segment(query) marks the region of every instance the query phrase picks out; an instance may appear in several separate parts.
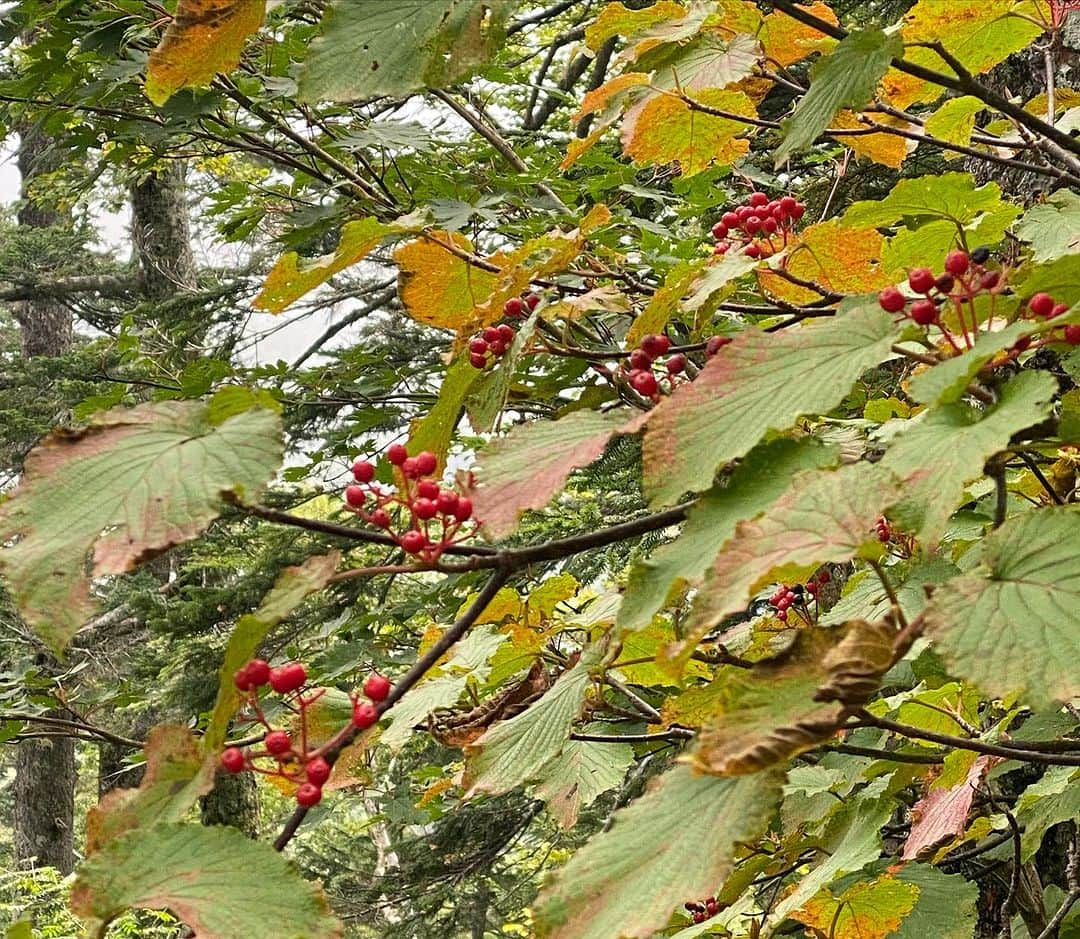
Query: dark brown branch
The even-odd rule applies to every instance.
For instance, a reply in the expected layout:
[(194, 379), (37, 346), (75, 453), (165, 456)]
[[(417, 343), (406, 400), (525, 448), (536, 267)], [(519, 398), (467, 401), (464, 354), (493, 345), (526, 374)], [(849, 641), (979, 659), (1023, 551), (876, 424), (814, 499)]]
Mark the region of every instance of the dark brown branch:
[(581, 0), (560, 0), (549, 7), (521, 17), (508, 25), (505, 34), (508, 38), (530, 26), (550, 20), (577, 4)]
[(623, 735), (615, 734), (595, 734), (570, 732), (570, 739), (580, 741), (602, 743), (649, 743), (688, 739), (693, 739), (694, 731), (684, 728), (674, 727), (662, 732)]

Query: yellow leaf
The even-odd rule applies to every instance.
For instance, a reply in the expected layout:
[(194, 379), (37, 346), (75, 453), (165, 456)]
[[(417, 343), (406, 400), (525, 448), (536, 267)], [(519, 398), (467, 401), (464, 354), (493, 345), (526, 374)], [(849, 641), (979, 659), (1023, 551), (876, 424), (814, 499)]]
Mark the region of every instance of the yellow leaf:
[[(813, 28), (779, 11), (774, 11), (765, 18), (760, 36), (767, 58), (785, 67), (801, 60), (816, 52), (824, 51), (837, 41)], [(805, 8), (806, 12), (834, 25), (839, 25), (836, 15), (827, 4), (819, 1)]]
[(436, 327), (468, 334), (484, 324), (476, 313), (476, 308), (490, 296), (495, 283), (496, 275), (467, 261), (448, 250), (443, 244), (452, 244), (463, 252), (473, 253), (472, 244), (462, 234), (432, 230), (430, 238), (421, 238), (402, 245), (394, 254), (399, 268), (399, 296), (408, 313), (412, 318)]
[[(830, 291), (853, 294), (877, 291), (895, 282), (897, 273), (884, 270), (880, 261), (885, 239), (874, 229), (841, 229), (836, 218), (805, 229), (785, 260), (787, 271), (800, 279), (813, 282)], [(761, 286), (777, 297), (798, 304), (811, 302), (821, 298), (814, 290), (791, 283), (772, 271), (763, 269), (757, 272)]]
[(744, 34), (757, 35), (763, 21), (761, 14), (755, 5), (747, 0), (718, 0), (718, 10), (707, 18), (703, 25), (703, 29), (715, 29), (730, 36), (740, 33)]
[(974, 128), (976, 116), (985, 106), (980, 100), (971, 96), (962, 96), (947, 100), (932, 114), (926, 118), (925, 127), (927, 133), (947, 142), (960, 144), (966, 146), (970, 145), (972, 132)]
[(601, 124), (595, 128), (584, 138), (574, 138), (569, 142), (565, 156), (558, 166), (561, 171), (565, 171), (574, 165), (580, 157), (596, 144), (611, 124)]
[[(660, 94), (634, 109), (635, 113), (624, 121), (622, 137), (624, 152), (639, 164), (662, 164), (677, 161), (683, 174), (689, 176), (701, 172), (714, 162), (728, 166), (749, 150), (749, 140), (737, 138), (748, 128), (745, 122), (695, 111), (676, 95)], [(754, 105), (743, 92), (708, 88), (696, 94), (696, 102), (734, 114), (752, 118), (757, 116)]]
[(792, 918), (833, 939), (883, 939), (897, 930), (914, 907), (920, 892), (917, 885), (899, 881), (889, 875), (876, 880), (854, 884), (837, 898), (826, 888), (798, 911), (791, 914)]
[(662, 0), (646, 8), (634, 10), (629, 9), (620, 2), (608, 2), (600, 14), (585, 30), (585, 41), (588, 48), (595, 52), (612, 36), (620, 35), (630, 37), (640, 34), (671, 19), (678, 20), (684, 18), (687, 11), (681, 4), (670, 0)]
[(172, 22), (149, 58), (145, 88), (148, 98), (156, 105), (164, 104), (174, 92), (183, 87), (209, 84), (218, 73), (229, 71), (238, 65), (247, 37), (262, 25), (265, 12), (265, 0), (180, 0)]
[[(916, 147), (916, 142), (895, 134), (878, 132), (867, 134), (836, 137), (838, 141), (851, 148), (857, 155), (869, 158), (875, 162), (896, 169), (900, 167), (904, 160)], [(867, 128), (851, 110), (845, 110), (838, 113), (830, 124), (835, 128), (850, 129)], [(875, 115), (873, 120), (877, 123), (908, 129), (910, 125), (906, 122), (889, 115)]]
[(358, 262), (368, 255), (391, 230), (374, 218), (370, 217), (344, 224), (336, 251), (304, 264), (296, 252), (288, 252), (280, 258), (268, 275), (261, 291), (253, 304), (255, 308), (279, 313), (302, 296), (324, 283), (336, 274)]

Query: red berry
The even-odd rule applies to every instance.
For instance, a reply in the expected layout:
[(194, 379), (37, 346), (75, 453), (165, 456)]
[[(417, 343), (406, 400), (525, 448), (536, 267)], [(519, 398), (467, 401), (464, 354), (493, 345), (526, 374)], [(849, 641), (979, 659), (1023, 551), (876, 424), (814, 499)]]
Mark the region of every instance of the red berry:
[(525, 301), (530, 311), (534, 310), (541, 303), (541, 296), (535, 293), (526, 294)]
[(500, 338), (504, 343), (508, 344), (512, 342), (516, 333), (513, 328), (506, 324), (500, 324), (496, 328)]
[(801, 202), (796, 202), (796, 205), (790, 210), (790, 214), (793, 219), (797, 221), (802, 218), (806, 210), (806, 204)]
[(378, 673), (372, 673), (365, 681), (363, 687), (364, 694), (372, 701), (379, 702), (385, 701), (390, 692), (392, 685), (389, 679)]
[(828, 584), (831, 580), (831, 573), (827, 568), (823, 568), (818, 574), (817, 577), (818, 581), (822, 584)]
[(505, 354), (507, 350), (507, 344), (501, 340), (497, 340), (491, 343), (489, 348), (494, 357), (499, 358)]
[(749, 216), (756, 214), (754, 208), (750, 206), (742, 206), (735, 210), (735, 213), (740, 223), (744, 222)]
[(416, 456), (418, 470), (422, 476), (428, 476), (435, 472), (438, 463), (436, 455), (429, 451), (423, 451)]
[(303, 665), (297, 662), (291, 662), (271, 670), (269, 681), (272, 689), (279, 694), (288, 694), (300, 688), (306, 681), (306, 671)]
[(316, 757), (307, 763), (305, 769), (305, 774), (309, 783), (315, 786), (320, 787), (328, 780), (331, 773), (331, 766), (323, 757)]
[(468, 347), (471, 354), (483, 356), (488, 351), (488, 343), (484, 338), (477, 336), (470, 340)]
[(693, 914), (693, 920), (695, 924), (704, 923), (708, 917), (706, 915), (703, 911), (698, 911)]
[(979, 283), (981, 288), (987, 290), (991, 290), (997, 286), (1001, 278), (1000, 272), (996, 271), (986, 271), (980, 276)]
[(936, 285), (936, 277), (930, 269), (924, 267), (912, 269), (909, 273), (908, 282), (911, 289), (919, 293), (927, 293)]
[(747, 232), (752, 234), (762, 229), (763, 225), (762, 219), (756, 215), (752, 215), (745, 220), (745, 229)]
[(816, 581), (811, 581), (806, 584), (806, 592), (813, 596), (816, 596), (820, 588), (820, 584)]
[(706, 356), (710, 358), (717, 354), (721, 348), (732, 342), (731, 338), (726, 336), (714, 335), (707, 340), (705, 350)]
[(298, 804), (304, 807), (312, 807), (316, 805), (321, 801), (322, 795), (322, 791), (319, 786), (307, 781), (298, 787), (295, 797)]
[(909, 314), (914, 322), (919, 325), (925, 326), (935, 322), (938, 316), (938, 310), (936, 305), (931, 300), (923, 299), (914, 302), (911, 307)]
[(788, 613), (786, 608), (778, 610), (775, 615), (780, 620), (785, 622), (788, 618)]
[[(469, 357), (470, 364), (475, 368), (482, 370), (487, 367), (487, 358), (484, 354), (471, 353)], [(487, 347), (485, 343), (485, 350)]]
[(1069, 308), (1067, 304), (1060, 303), (1055, 305), (1050, 314), (1049, 318), (1054, 318), (1066, 312)]
[(685, 355), (678, 353), (670, 357), (666, 364), (667, 370), (670, 375), (675, 375), (686, 371), (687, 360)]
[(792, 597), (787, 593), (775, 604), (778, 610), (783, 611), (789, 608), (792, 604)]
[(416, 457), (408, 457), (401, 465), (402, 471), (406, 478), (415, 479), (421, 475)]
[(728, 227), (722, 222), (718, 222), (712, 227), (711, 232), (714, 238), (718, 240), (721, 240), (727, 237), (728, 231)]
[(236, 688), (241, 691), (248, 691), (252, 689), (253, 685), (248, 674), (246, 666), (235, 672), (233, 678)]
[(969, 256), (966, 251), (957, 249), (950, 252), (946, 257), (944, 264), (944, 270), (955, 277), (961, 276), (968, 271), (970, 261)]
[(379, 712), (375, 705), (369, 702), (359, 702), (354, 706), (352, 719), (354, 726), (360, 729), (366, 729), (374, 725), (379, 720)]
[(653, 359), (644, 349), (638, 348), (630, 352), (628, 359), (631, 369), (643, 371), (648, 371), (651, 367)]
[(640, 347), (650, 358), (654, 360), (667, 353), (671, 344), (667, 336), (660, 334), (651, 334), (644, 337), (641, 342)]
[(753, 192), (750, 196), (748, 201), (751, 206), (757, 207), (766, 205), (769, 201), (768, 196), (762, 192)]
[(1029, 300), (1028, 305), (1029, 309), (1037, 316), (1046, 317), (1050, 316), (1055, 305), (1053, 297), (1046, 293), (1042, 292), (1036, 294)]
[(779, 201), (780, 207), (786, 212), (790, 213), (796, 208), (798, 201), (793, 197), (789, 195), (782, 197)]
[(935, 286), (938, 291), (943, 294), (949, 294), (953, 289), (955, 285), (955, 278), (950, 274), (946, 273), (937, 278), (935, 282)]
[(267, 733), (264, 743), (268, 752), (276, 756), (284, 754), (291, 750), (292, 743), (288, 733), (282, 730), (276, 730)]
[(405, 446), (401, 444), (395, 443), (388, 447), (386, 452), (386, 456), (389, 462), (394, 465), (402, 465), (408, 456)]
[(372, 524), (385, 529), (390, 527), (391, 523), (391, 518), (389, 514), (386, 510), (380, 508), (371, 513), (370, 519)]
[(458, 499), (457, 505), (453, 511), (453, 515), (459, 522), (463, 522), (469, 519), (472, 515), (473, 507), (471, 500), (464, 497)]
[(346, 503), (350, 506), (356, 508), (362, 507), (366, 499), (367, 491), (361, 487), (356, 485), (351, 485), (346, 487), (344, 495)]
[(440, 490), (436, 498), (436, 504), (439, 511), (445, 514), (453, 514), (458, 504), (458, 496), (455, 492), (448, 490)]
[(482, 338), (489, 344), (490, 344), (499, 340), (499, 334), (497, 328), (493, 326), (489, 326), (484, 328), (481, 334)]
[(511, 297), (505, 302), (503, 310), (505, 315), (512, 317), (519, 318), (526, 316), (528, 308), (525, 301), (519, 297)]
[(1032, 342), (1032, 337), (1029, 335), (1024, 335), (1014, 342), (1012, 348), (1018, 352), (1022, 352), (1029, 348)]
[(425, 534), (417, 530), (413, 529), (404, 533), (401, 538), (401, 546), (407, 553), (416, 554), (422, 551), (427, 545), (427, 538)]
[(881, 291), (878, 297), (879, 303), (883, 310), (893, 313), (903, 310), (906, 304), (906, 299), (900, 290), (894, 286), (890, 286)]
[(1064, 327), (1064, 335), (1065, 341), (1073, 345), (1080, 345), (1080, 324), (1072, 324)]
[(738, 227), (741, 220), (738, 214), (734, 212), (726, 212), (722, 217), (721, 221), (729, 230)]
[(730, 243), (726, 241), (718, 242), (714, 247), (713, 251), (714, 255), (725, 255), (730, 248)]
[(246, 759), (242, 750), (236, 747), (231, 747), (224, 750), (221, 756), (220, 761), (223, 768), (229, 773), (235, 774), (243, 771), (246, 765)]
[(430, 479), (425, 479), (418, 483), (417, 488), (417, 494), (419, 497), (433, 500), (437, 498), (440, 490), (438, 483)]
[(762, 219), (762, 228), (766, 233), (771, 234), (777, 232), (779, 225), (778, 221), (772, 216)]
[(761, 256), (761, 248), (755, 243), (749, 243), (744, 250), (744, 252), (749, 258), (756, 259)]
[(252, 659), (244, 668), (249, 682), (252, 687), (258, 687), (269, 683), (271, 669), (269, 665), (265, 660), (259, 659)]
[(645, 397), (651, 397), (657, 394), (658, 390), (658, 384), (656, 379), (651, 372), (638, 372), (631, 378), (631, 384), (638, 393)]
[(354, 462), (352, 469), (353, 476), (358, 482), (365, 483), (369, 483), (374, 479), (376, 471), (375, 465), (368, 461), (359, 459)]
[(436, 504), (433, 500), (426, 498), (420, 498), (413, 502), (412, 507), (413, 513), (419, 518), (423, 520), (428, 520), (435, 517), (438, 511)]

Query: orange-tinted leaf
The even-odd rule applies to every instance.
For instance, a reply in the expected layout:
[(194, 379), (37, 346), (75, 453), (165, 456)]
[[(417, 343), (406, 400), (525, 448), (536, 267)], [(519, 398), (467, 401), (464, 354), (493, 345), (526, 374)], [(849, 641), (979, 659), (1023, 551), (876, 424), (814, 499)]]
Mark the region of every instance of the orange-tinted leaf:
[(490, 296), (497, 275), (466, 261), (442, 245), (451, 243), (463, 252), (473, 253), (472, 243), (462, 235), (434, 230), (429, 238), (421, 238), (402, 245), (395, 253), (395, 260), (399, 266), (399, 295), (411, 318), (430, 325), (467, 334), (482, 324), (474, 310)]
[(831, 939), (882, 939), (895, 933), (905, 918), (914, 908), (920, 894), (918, 886), (898, 880), (891, 876), (884, 876), (873, 881), (853, 884), (837, 898), (826, 888), (797, 911), (791, 914), (792, 918), (812, 928), (816, 935), (827, 936)]
[(928, 792), (912, 809), (912, 825), (901, 855), (904, 860), (914, 860), (929, 853), (946, 842), (963, 834), (974, 797), (986, 774), (999, 759), (982, 754), (973, 762), (965, 779), (950, 788), (932, 787)]
[(642, 33), (669, 20), (682, 20), (686, 15), (686, 8), (673, 0), (661, 0), (643, 9), (630, 10), (620, 2), (610, 2), (605, 5), (600, 14), (585, 30), (585, 41), (588, 48), (595, 52), (610, 38), (617, 35), (632, 37)]
[[(865, 157), (878, 163), (895, 169), (899, 168), (908, 155), (917, 147), (916, 142), (899, 135), (881, 132), (866, 134), (835, 137), (837, 141), (852, 149), (857, 155)], [(847, 129), (865, 129), (866, 125), (862, 124), (854, 113), (847, 109), (838, 113), (831, 122), (831, 127)], [(909, 127), (908, 123), (889, 115), (874, 115), (875, 122), (905, 129)]]
[(705, 21), (704, 28), (717, 30), (726, 37), (740, 33), (757, 35), (763, 21), (762, 12), (749, 0), (717, 0), (715, 5), (719, 8)]
[(614, 103), (621, 103), (632, 90), (649, 85), (649, 74), (631, 71), (616, 77), (584, 95), (577, 111), (572, 118), (572, 122), (578, 122), (588, 115), (605, 110)]
[[(835, 41), (812, 27), (792, 18), (780, 11), (774, 11), (765, 18), (760, 36), (766, 57), (785, 67), (801, 60), (816, 52), (829, 48)], [(839, 25), (836, 15), (827, 4), (819, 0), (805, 9), (809, 13), (834, 25)]]
[[(789, 273), (802, 280), (812, 282), (829, 291), (842, 294), (853, 294), (875, 292), (895, 282), (898, 272), (883, 269), (880, 259), (884, 244), (884, 237), (872, 228), (857, 230), (841, 227), (836, 218), (811, 226), (800, 234), (798, 242), (790, 248), (784, 266)], [(762, 268), (758, 274), (761, 286), (775, 296), (795, 304), (806, 304), (821, 298), (813, 289), (791, 283), (772, 271)]]
[(390, 227), (371, 217), (344, 224), (337, 249), (332, 253), (310, 261), (302, 261), (296, 252), (288, 252), (280, 258), (268, 275), (262, 289), (252, 305), (256, 308), (278, 313), (308, 292), (324, 283), (336, 274), (357, 263), (369, 254), (391, 231)]
[[(624, 122), (622, 136), (624, 152), (639, 164), (663, 164), (676, 161), (680, 164), (682, 173), (689, 176), (701, 172), (714, 162), (729, 165), (749, 150), (749, 140), (737, 138), (748, 129), (745, 122), (695, 111), (681, 99), (671, 94), (659, 94), (638, 107)], [(704, 105), (742, 116), (755, 117), (756, 111), (750, 99), (742, 92), (718, 89), (711, 89), (696, 93), (695, 100)]]
[(157, 105), (163, 104), (174, 92), (183, 87), (208, 84), (218, 73), (230, 71), (238, 64), (247, 38), (263, 24), (266, 0), (180, 0), (175, 15), (159, 44), (150, 55), (145, 86), (147, 96)]

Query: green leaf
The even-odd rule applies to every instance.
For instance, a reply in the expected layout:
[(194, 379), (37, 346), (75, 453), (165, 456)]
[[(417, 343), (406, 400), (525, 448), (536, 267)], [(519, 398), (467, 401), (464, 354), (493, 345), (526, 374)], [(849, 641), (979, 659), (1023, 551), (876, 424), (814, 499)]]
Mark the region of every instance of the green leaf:
[(1006, 202), (979, 213), (972, 221), (960, 225), (951, 219), (939, 219), (926, 221), (924, 217), (909, 218), (908, 222), (914, 227), (904, 228), (887, 241), (881, 260), (883, 267), (890, 271), (922, 266), (928, 258), (943, 256), (959, 243), (961, 228), (968, 244), (990, 246), (999, 244), (1020, 211), (1019, 207)]
[(267, 389), (236, 385), (228, 385), (218, 390), (206, 403), (207, 420), (213, 426), (219, 426), (230, 418), (261, 407), (276, 414), (282, 413), (282, 406)]
[(1028, 299), (1037, 292), (1048, 292), (1056, 300), (1071, 306), (1080, 301), (1080, 254), (1069, 254), (1043, 265), (1032, 267), (1016, 285), (1017, 294)]
[(845, 107), (858, 111), (868, 104), (893, 58), (903, 54), (903, 44), (899, 35), (888, 35), (880, 29), (866, 29), (849, 33), (830, 54), (822, 58), (811, 68), (811, 86), (796, 106), (791, 118), (784, 125), (784, 139), (775, 156), (775, 165), (780, 166), (791, 154), (807, 147), (826, 129), (835, 115)]
[(844, 466), (833, 472), (807, 471), (796, 476), (787, 494), (775, 502), (758, 520), (738, 522), (735, 534), (718, 554), (692, 607), (683, 654), (689, 654), (696, 642), (726, 616), (744, 609), (752, 591), (784, 578), (784, 567), (800, 569), (821, 563), (847, 561), (877, 540), (873, 530), (875, 519), (897, 500), (902, 490), (898, 479), (876, 465), (861, 463)]
[(597, 835), (562, 868), (535, 904), (540, 936), (550, 939), (645, 939), (667, 924), (672, 911), (688, 897), (710, 896), (732, 870), (737, 844), (754, 840), (764, 831), (779, 802), (782, 775), (766, 774), (736, 779), (697, 775), (687, 766), (678, 766), (652, 783), (645, 795), (615, 814), (613, 828)]
[(1024, 862), (1031, 860), (1038, 850), (1047, 831), (1056, 824), (1080, 818), (1080, 771), (1074, 767), (1049, 767), (1041, 779), (1027, 787), (1018, 798), (1015, 810), (1016, 821), (1022, 826), (1021, 847), (1021, 857)]
[(982, 367), (999, 352), (1011, 346), (1023, 335), (1030, 335), (1037, 326), (1029, 321), (1018, 321), (997, 332), (980, 332), (976, 338), (974, 348), (914, 376), (909, 385), (911, 395), (915, 400), (925, 404), (957, 402), (966, 392), (966, 388)]
[(645, 486), (654, 503), (672, 503), (687, 491), (700, 491), (711, 487), (718, 466), (747, 453), (770, 430), (787, 430), (801, 415), (824, 413), (838, 404), (865, 370), (887, 357), (896, 332), (892, 317), (881, 310), (876, 298), (858, 297), (844, 300), (836, 317), (812, 325), (771, 334), (753, 328), (745, 330), (708, 362), (694, 382), (681, 387), (648, 414), (644, 444)]
[(1053, 378), (1045, 373), (1025, 372), (1005, 386), (998, 404), (985, 411), (961, 402), (940, 405), (922, 412), (891, 440), (881, 465), (906, 481), (905, 500), (898, 508), (898, 518), (905, 529), (914, 529), (927, 547), (934, 547), (944, 532), (948, 518), (961, 501), (967, 484), (981, 476), (987, 459), (1007, 446), (1013, 434), (1037, 422), (1050, 413), (1052, 400), (1058, 386)]
[(836, 896), (826, 888), (813, 898), (800, 910), (793, 914), (792, 918), (811, 927), (816, 934), (827, 935), (832, 939), (880, 939), (892, 935), (916, 904), (920, 892), (915, 885), (902, 882), (892, 876), (883, 876), (873, 880), (861, 880), (849, 886)]
[(331, 580), (341, 561), (341, 552), (332, 551), (326, 554), (309, 557), (301, 565), (284, 568), (255, 613), (241, 616), (232, 632), (218, 676), (219, 686), (217, 698), (203, 741), (204, 752), (215, 755), (225, 741), (229, 724), (242, 700), (234, 681), (234, 674), (253, 657), (270, 629), (291, 613), (307, 596), (324, 588)]
[(982, 213), (995, 211), (1002, 205), (1001, 190), (997, 183), (989, 182), (978, 188), (970, 173), (953, 172), (935, 176), (926, 176), (900, 180), (883, 200), (855, 202), (841, 217), (840, 224), (846, 228), (857, 228), (893, 226), (902, 220), (911, 228), (935, 219), (948, 219), (961, 226), (971, 223)]
[[(901, 609), (909, 622), (921, 613), (927, 602), (926, 586), (943, 583), (958, 573), (958, 569), (944, 557), (934, 555), (924, 561), (917, 563), (906, 572), (899, 566), (891, 566), (887, 572)], [(862, 619), (872, 622), (881, 620), (891, 609), (892, 604), (879, 579), (871, 571), (862, 571), (848, 581), (843, 597), (820, 620), (821, 625), (838, 625), (851, 619)]]
[(754, 269), (759, 264), (758, 260), (741, 253), (732, 252), (713, 260), (706, 266), (702, 275), (691, 287), (690, 295), (682, 305), (683, 309), (693, 313), (700, 310), (710, 299), (713, 295), (733, 281)]
[(1080, 634), (1075, 627), (1075, 612), (1080, 606), (1080, 514), (1070, 508), (1051, 508), (1027, 513), (1008, 521), (984, 540), (980, 568), (973, 574), (953, 579), (935, 591), (925, 615), (927, 631), (952, 670), (997, 696), (1023, 688), (1028, 703), (1038, 708), (1056, 700), (1068, 700), (1080, 692), (1080, 677), (1074, 664), (1080, 659)]
[(444, 87), (469, 76), (476, 67), (500, 48), (507, 19), (517, 3), (513, 0), (337, 0), (326, 16), (322, 37), (313, 43), (300, 80), (300, 96), (309, 103), (321, 100), (348, 101), (385, 95), (399, 96), (428, 87)]
[(792, 476), (801, 470), (825, 467), (835, 462), (837, 454), (834, 448), (823, 446), (812, 438), (797, 440), (783, 438), (754, 448), (737, 468), (726, 485), (714, 487), (702, 496), (690, 511), (680, 536), (674, 541), (658, 548), (645, 560), (638, 562), (631, 570), (616, 622), (624, 632), (645, 629), (676, 590), (699, 584), (710, 564), (726, 541), (733, 535), (737, 522), (757, 516), (787, 491)]
[(987, 106), (980, 99), (970, 96), (960, 96), (946, 101), (926, 119), (924, 127), (927, 133), (941, 140), (966, 146), (970, 145), (971, 135), (974, 129), (976, 115)]
[(634, 758), (633, 748), (627, 744), (595, 743), (568, 739), (559, 755), (546, 764), (538, 775), (534, 791), (563, 828), (568, 830), (576, 824), (580, 809), (589, 805), (603, 793), (621, 784)]
[(497, 794), (507, 792), (519, 785), (538, 779), (547, 765), (561, 754), (569, 741), (570, 728), (579, 716), (590, 680), (590, 668), (596, 664), (598, 654), (588, 650), (575, 666), (563, 674), (538, 701), (513, 718), (497, 723), (473, 744), (466, 748), (466, 765), (464, 780), (468, 796), (484, 793)]
[(254, 935), (273, 936), (277, 939), (332, 939), (344, 936), (343, 926), (331, 916), (322, 890), (300, 877), (284, 857), (268, 844), (251, 840), (238, 830), (217, 826), (161, 824), (119, 838), (80, 865), (72, 891), (71, 907), (98, 929), (129, 908), (167, 908), (205, 939), (247, 939)]
[(518, 426), (505, 436), (491, 441), (480, 454), (476, 471), (477, 486), (472, 493), (476, 516), (493, 538), (513, 532), (521, 511), (543, 507), (561, 487), (574, 469), (587, 465), (600, 456), (612, 436), (637, 432), (641, 418), (628, 419), (624, 410), (605, 414), (594, 411), (577, 411), (557, 421), (534, 421)]
[(415, 454), (426, 450), (436, 454), (440, 467), (444, 465), (467, 398), (483, 374), (471, 365), (467, 356), (462, 355), (455, 360), (447, 370), (439, 390), (438, 398), (425, 415), (418, 420), (411, 430), (409, 440), (409, 450)]
[[(20, 539), (0, 552), (0, 568), (8, 578), (20, 613), (58, 653), (95, 610), (89, 592), (90, 576), (120, 573), (200, 533), (219, 514), (223, 493), (251, 499), (270, 481), (281, 459), (280, 420), (266, 408), (251, 409), (213, 426), (205, 403), (173, 401), (105, 412), (80, 431), (55, 431), (27, 457), (24, 479), (11, 499), (0, 508), (0, 543)], [(85, 564), (92, 551), (92, 571), (88, 577)]]
[(1036, 205), (1029, 209), (1015, 227), (1016, 236), (1032, 245), (1033, 260), (1040, 262), (1050, 261), (1080, 251), (1080, 196), (1068, 190), (1061, 190), (1049, 196), (1045, 203)]
[(889, 939), (926, 939), (931, 936), (935, 939), (972, 939), (978, 918), (976, 906), (979, 893), (978, 886), (961, 875), (947, 875), (928, 864), (912, 863), (903, 866), (896, 875), (901, 882), (912, 884), (919, 889), (919, 896), (914, 908), (905, 918), (897, 931), (891, 934)]
[(585, 42), (587, 47), (594, 52), (598, 51), (601, 45), (611, 37), (619, 35), (630, 38), (645, 32), (654, 27), (665, 24), (670, 20), (682, 20), (686, 14), (686, 8), (673, 0), (659, 0), (659, 2), (642, 9), (628, 9), (622, 2), (610, 2), (606, 4), (595, 19), (585, 29)]

